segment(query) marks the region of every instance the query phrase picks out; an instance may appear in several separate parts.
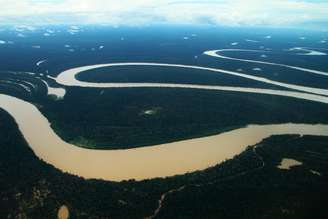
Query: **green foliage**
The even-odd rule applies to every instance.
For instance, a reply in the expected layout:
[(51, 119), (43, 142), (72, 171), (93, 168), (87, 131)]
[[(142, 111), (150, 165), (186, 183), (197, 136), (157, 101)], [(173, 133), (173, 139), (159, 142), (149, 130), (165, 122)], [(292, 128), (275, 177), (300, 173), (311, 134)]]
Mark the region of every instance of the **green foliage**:
[[(229, 130), (251, 124), (293, 123), (328, 123), (328, 105), (285, 97), (278, 97), (256, 94), (247, 94), (227, 92), (219, 92), (184, 89), (138, 88), (132, 89), (106, 89), (84, 88), (68, 88), (65, 100), (42, 102), (41, 112), (50, 120), (55, 131), (65, 140), (84, 147), (104, 149), (118, 149), (152, 145), (217, 134)], [(145, 112), (151, 110), (157, 113), (145, 114)]]
[[(56, 218), (59, 207), (64, 204), (68, 207), (72, 218), (143, 218), (152, 214), (157, 207), (161, 195), (167, 191), (185, 186), (182, 190), (169, 194), (165, 199), (157, 218), (325, 218), (328, 200), (327, 180), (328, 172), (327, 161), (328, 163), (327, 137), (295, 136), (275, 136), (268, 139), (256, 147), (257, 156), (254, 152), (253, 147), (248, 147), (242, 154), (206, 170), (168, 178), (147, 180), (137, 182), (133, 180), (117, 183), (98, 180), (85, 180), (79, 177), (64, 173), (38, 159), (23, 139), (13, 119), (6, 113), (0, 110), (0, 207), (0, 218), (15, 218), (19, 217), (36, 218)], [(295, 167), (288, 171), (277, 169), (277, 164), (285, 157), (296, 159), (303, 162), (302, 166)], [(309, 171), (315, 170), (321, 173), (321, 177)], [(259, 154), (266, 164), (263, 168)]]

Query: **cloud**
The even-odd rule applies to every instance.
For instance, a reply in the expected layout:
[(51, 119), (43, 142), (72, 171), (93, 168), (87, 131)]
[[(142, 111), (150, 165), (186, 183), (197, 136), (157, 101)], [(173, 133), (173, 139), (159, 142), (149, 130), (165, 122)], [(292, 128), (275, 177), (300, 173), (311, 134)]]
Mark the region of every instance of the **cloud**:
[(5, 24), (15, 23), (42, 24), (75, 23), (121, 25), (145, 25), (154, 23), (193, 24), (203, 24), (237, 26), (305, 26), (327, 26), (328, 22), (328, 1), (274, 0), (206, 0), (202, 1), (182, 0), (173, 1), (165, 0), (86, 0), (22, 0), (16, 1), (0, 0), (1, 9), (0, 14), (0, 23)]

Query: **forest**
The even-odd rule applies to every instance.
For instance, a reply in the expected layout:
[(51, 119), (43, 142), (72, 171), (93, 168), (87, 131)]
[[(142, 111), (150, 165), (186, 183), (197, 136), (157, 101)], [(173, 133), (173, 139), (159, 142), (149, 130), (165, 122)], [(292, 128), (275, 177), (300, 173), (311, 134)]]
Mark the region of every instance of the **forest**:
[(115, 149), (130, 148), (164, 143), (187, 139), (212, 135), (251, 124), (298, 123), (307, 123), (312, 124), (328, 122), (328, 105), (290, 98), (255, 94), (246, 94), (226, 92), (200, 91), (181, 89), (141, 88), (111, 89), (83, 88), (73, 87), (68, 89), (64, 100), (40, 102), (42, 106), (41, 111), (51, 123), (54, 130), (66, 141), (82, 147), (97, 149)]
[[(0, 218), (56, 218), (58, 209), (62, 205), (66, 205), (70, 213), (70, 218), (144, 218), (150, 216), (157, 218), (202, 218), (206, 213), (206, 218), (315, 218), (326, 218), (326, 209), (328, 201), (327, 178), (328, 174), (328, 137), (322, 137), (289, 135), (281, 136), (274, 136), (265, 140), (258, 145), (250, 146), (242, 153), (229, 160), (208, 169), (178, 176), (140, 181), (131, 180), (118, 183), (99, 180), (88, 180), (62, 172), (38, 159), (23, 139), (13, 119), (5, 111), (0, 110), (0, 175)], [(289, 170), (283, 170), (276, 168), (284, 157), (296, 159), (302, 162), (301, 166), (293, 167)], [(158, 202), (164, 193), (166, 195), (159, 209)]]

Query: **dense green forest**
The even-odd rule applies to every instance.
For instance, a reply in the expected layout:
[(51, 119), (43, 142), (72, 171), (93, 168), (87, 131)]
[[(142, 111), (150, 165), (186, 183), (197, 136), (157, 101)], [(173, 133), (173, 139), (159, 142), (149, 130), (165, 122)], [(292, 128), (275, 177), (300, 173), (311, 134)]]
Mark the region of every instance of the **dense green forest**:
[(157, 144), (216, 134), (221, 132), (250, 124), (265, 124), (294, 122), (299, 123), (328, 123), (328, 106), (324, 104), (291, 98), (256, 94), (247, 94), (227, 92), (219, 92), (182, 89), (140, 88), (112, 89), (80, 88), (69, 88), (63, 101), (48, 101), (40, 109), (50, 121), (55, 131), (66, 141), (82, 146), (92, 148), (117, 149)]
[(210, 85), (246, 87), (268, 88), (285, 89), (280, 87), (253, 80), (222, 73), (204, 70), (186, 68), (182, 68), (157, 66), (114, 66), (110, 67), (107, 67), (89, 70), (80, 73), (76, 76), (78, 80), (90, 82), (101, 82), (134, 83), (168, 83), (191, 84)]
[[(12, 95), (30, 102), (37, 106), (50, 122), (52, 127), (58, 135), (66, 141), (82, 147), (97, 149), (117, 149), (130, 148), (164, 143), (216, 134), (250, 124), (265, 124), (294, 122), (295, 123), (328, 123), (328, 106), (324, 104), (292, 98), (257, 94), (247, 94), (243, 93), (186, 89), (144, 88), (105, 89), (93, 88), (67, 87), (64, 99), (55, 101), (53, 97), (47, 95), (47, 87), (40, 79), (46, 80), (51, 86), (56, 86), (55, 81), (42, 74), (32, 75), (21, 72), (1, 72), (0, 80), (5, 82), (10, 81), (15, 83), (0, 83), (0, 92)], [(116, 80), (123, 80), (131, 80), (139, 78), (123, 68), (118, 68), (119, 78), (115, 72), (108, 75), (116, 75)], [(153, 79), (165, 79), (165, 75), (170, 75), (167, 80), (180, 80), (180, 77), (173, 77), (174, 73), (163, 69), (156, 69), (158, 73)], [(151, 75), (152, 68), (145, 72), (141, 69), (136, 68), (135, 74), (145, 79)], [(213, 74), (204, 72), (204, 83), (213, 79)], [(190, 82), (195, 81), (199, 76), (199, 72), (191, 72)], [(99, 78), (105, 77), (105, 69), (100, 69)], [(237, 81), (247, 86), (245, 80)], [(223, 81), (229, 82), (228, 78), (224, 76)], [(219, 82), (221, 78), (218, 78), (212, 82)], [(188, 72), (181, 72), (182, 76)]]
[[(241, 154), (216, 166), (206, 170), (168, 178), (147, 180), (138, 182), (133, 180), (117, 183), (98, 180), (85, 180), (79, 177), (64, 173), (38, 159), (23, 139), (13, 119), (5, 111), (0, 110), (0, 175), (0, 218), (56, 218), (57, 212), (61, 205), (67, 205), (71, 218), (142, 218), (153, 215), (158, 206), (158, 201), (163, 194), (167, 194), (164, 199), (156, 217), (161, 218), (295, 218), (318, 218), (326, 218), (325, 208), (328, 202), (327, 178), (328, 174), (328, 137), (294, 136), (274, 136), (264, 141), (255, 147), (249, 147)], [(284, 157), (296, 159), (304, 164), (300, 166), (294, 167), (290, 170), (281, 170), (276, 167)], [(319, 175), (310, 171), (316, 171)]]

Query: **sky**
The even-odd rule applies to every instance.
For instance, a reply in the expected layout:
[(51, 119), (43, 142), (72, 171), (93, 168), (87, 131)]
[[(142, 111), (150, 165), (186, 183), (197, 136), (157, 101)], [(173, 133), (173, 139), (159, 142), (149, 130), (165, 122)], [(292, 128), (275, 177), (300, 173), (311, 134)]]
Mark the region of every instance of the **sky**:
[(303, 27), (328, 28), (328, 0), (221, 0), (13, 0), (0, 0), (0, 24), (61, 24), (65, 23), (86, 24), (104, 24), (116, 26), (126, 25), (131, 26), (149, 25), (158, 23), (179, 24), (216, 25), (233, 26), (264, 26)]

